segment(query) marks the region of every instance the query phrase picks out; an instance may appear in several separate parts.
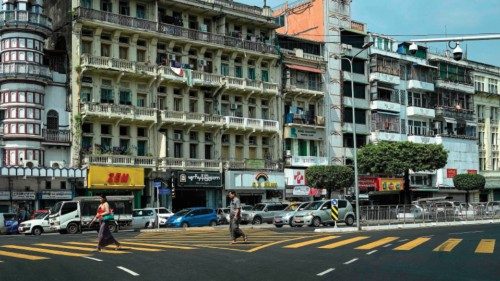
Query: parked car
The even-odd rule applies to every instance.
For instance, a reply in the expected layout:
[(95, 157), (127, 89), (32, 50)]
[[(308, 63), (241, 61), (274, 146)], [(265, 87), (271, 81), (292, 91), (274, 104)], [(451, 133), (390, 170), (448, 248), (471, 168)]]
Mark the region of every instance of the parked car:
[(17, 215), (14, 213), (0, 213), (0, 234), (8, 234), (12, 233), (13, 229), (13, 227), (16, 227), (15, 232), (17, 232), (17, 223), (18, 225)]
[(488, 215), (492, 216), (496, 216), (500, 215), (500, 201), (490, 201), (492, 202), (488, 202), (485, 207), (485, 213)]
[(278, 212), (276, 216), (275, 214), (274, 220), (274, 224), (277, 228), (281, 228), (284, 225), (288, 225), (292, 226), (292, 221), (291, 219), (296, 212), (301, 211), (312, 202), (302, 202), (304, 203), (296, 202), (298, 203), (293, 203), (291, 204), (281, 212)]
[(184, 209), (176, 213), (167, 220), (167, 227), (184, 227), (211, 226), (217, 226), (217, 212), (213, 209), (201, 207), (196, 208), (190, 208)]
[(277, 203), (261, 203), (254, 206), (251, 211), (242, 211), (242, 222), (245, 223), (251, 222), (253, 224), (260, 224), (265, 222), (269, 223), (273, 223), (274, 217), (277, 213), (284, 210), (289, 204)]
[[(306, 225), (316, 227), (318, 227), (323, 224), (324, 225), (333, 224), (334, 222), (331, 216), (331, 200), (321, 200), (319, 201), (315, 201), (311, 203), (301, 211), (298, 211), (293, 217), (292, 226), (299, 226)], [(339, 216), (338, 221), (344, 221), (347, 225), (352, 226), (354, 223), (355, 218), (352, 206), (347, 200), (340, 199), (338, 200), (339, 212)]]
[(26, 221), (22, 222), (19, 226), (18, 229), (19, 233), (27, 235), (31, 234), (36, 235), (40, 235), (45, 232), (49, 232), (51, 231), (49, 221), (49, 213), (47, 212), (38, 212), (33, 219)]
[(161, 207), (159, 208), (151, 208), (137, 209), (133, 210), (132, 217), (132, 226), (134, 229), (145, 228), (150, 228), (154, 226), (157, 218), (158, 218), (160, 226), (165, 226), (169, 217), (170, 217), (174, 214), (166, 208)]
[(229, 223), (230, 219), (230, 208), (221, 208), (217, 209), (217, 215), (218, 219), (217, 223), (220, 224), (225, 224)]

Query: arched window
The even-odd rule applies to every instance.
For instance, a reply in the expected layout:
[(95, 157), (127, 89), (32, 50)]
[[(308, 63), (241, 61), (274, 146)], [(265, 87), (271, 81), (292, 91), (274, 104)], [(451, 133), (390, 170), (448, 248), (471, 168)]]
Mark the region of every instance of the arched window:
[(50, 110), (47, 114), (47, 129), (52, 130), (57, 130), (59, 129), (58, 114), (55, 110)]

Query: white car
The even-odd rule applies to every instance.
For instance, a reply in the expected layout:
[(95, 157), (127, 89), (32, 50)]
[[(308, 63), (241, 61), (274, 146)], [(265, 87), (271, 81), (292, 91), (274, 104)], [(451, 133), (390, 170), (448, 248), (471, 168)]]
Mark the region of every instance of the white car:
[(132, 225), (134, 229), (145, 228), (152, 228), (155, 224), (156, 218), (158, 218), (160, 226), (165, 226), (167, 221), (173, 214), (172, 212), (165, 208), (146, 208), (142, 209), (137, 209), (133, 211)]
[(51, 232), (49, 221), (49, 214), (47, 213), (39, 213), (31, 220), (25, 221), (20, 224), (18, 228), (19, 233), (27, 235), (33, 234), (34, 235), (40, 235), (45, 232)]

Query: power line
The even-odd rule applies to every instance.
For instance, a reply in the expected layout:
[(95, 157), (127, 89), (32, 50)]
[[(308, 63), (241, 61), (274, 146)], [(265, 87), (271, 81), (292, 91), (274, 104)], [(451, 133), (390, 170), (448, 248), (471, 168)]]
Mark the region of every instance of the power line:
[[(492, 35), (499, 34), (500, 32), (496, 32), (496, 33), (453, 33), (444, 34), (440, 33), (432, 34), (384, 34), (376, 33), (377, 35), (389, 37), (418, 37), (439, 36), (464, 36), (485, 35)], [(324, 34), (313, 34), (301, 33), (301, 35), (313, 36), (332, 37), (350, 37), (348, 36), (357, 37), (362, 36), (364, 35), (358, 34), (330, 34), (332, 35)], [(291, 36), (289, 35), (283, 35), (286, 36)], [(279, 32), (278, 35), (280, 35)]]

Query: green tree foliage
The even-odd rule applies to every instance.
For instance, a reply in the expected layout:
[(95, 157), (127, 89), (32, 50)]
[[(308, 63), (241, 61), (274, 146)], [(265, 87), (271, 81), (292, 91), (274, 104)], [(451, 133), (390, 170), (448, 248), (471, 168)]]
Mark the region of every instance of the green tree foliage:
[(453, 182), (456, 189), (467, 191), (466, 201), (468, 204), (469, 198), (469, 191), (476, 190), (480, 190), (484, 189), (486, 181), (485, 180), (484, 176), (477, 174), (458, 174), (453, 178)]
[(409, 190), (410, 186), (409, 181), (409, 171), (431, 171), (445, 167), (447, 162), (448, 154), (442, 145), (432, 144), (422, 144), (410, 142), (393, 142), (383, 141), (381, 142), (368, 144), (358, 150), (358, 165), (360, 172), (365, 174), (380, 175), (392, 177), (403, 176), (405, 180), (405, 202), (409, 204), (410, 198)]
[(338, 190), (352, 186), (354, 179), (354, 172), (352, 168), (347, 166), (332, 165), (330, 166), (312, 166), (307, 168), (305, 173), (305, 177), (307, 182), (309, 186), (328, 190), (328, 197), (333, 190)]

